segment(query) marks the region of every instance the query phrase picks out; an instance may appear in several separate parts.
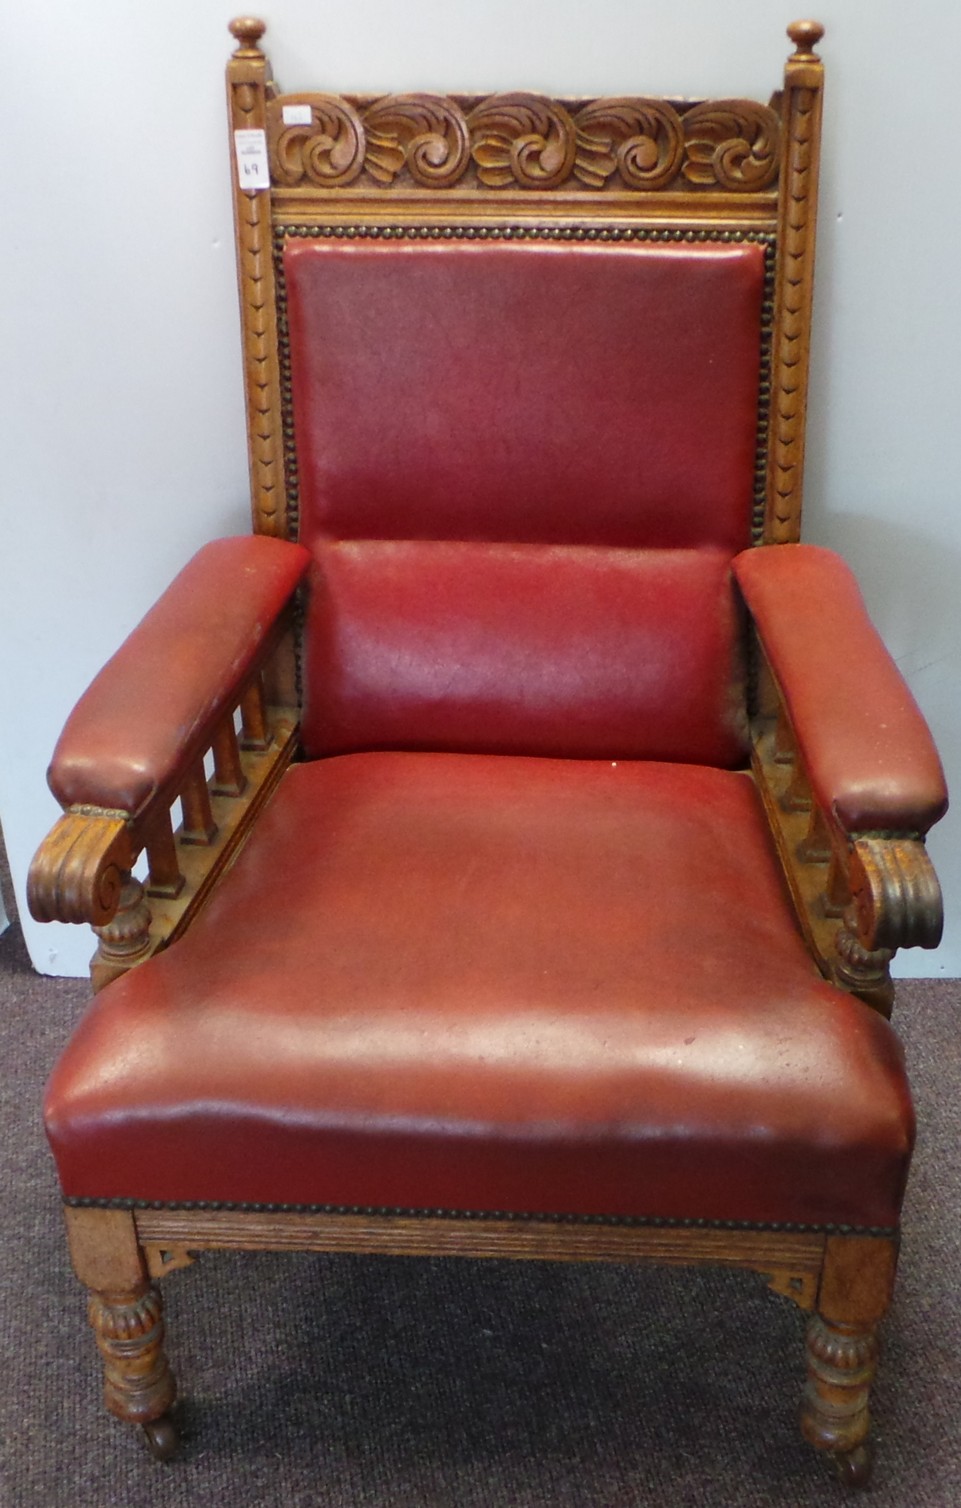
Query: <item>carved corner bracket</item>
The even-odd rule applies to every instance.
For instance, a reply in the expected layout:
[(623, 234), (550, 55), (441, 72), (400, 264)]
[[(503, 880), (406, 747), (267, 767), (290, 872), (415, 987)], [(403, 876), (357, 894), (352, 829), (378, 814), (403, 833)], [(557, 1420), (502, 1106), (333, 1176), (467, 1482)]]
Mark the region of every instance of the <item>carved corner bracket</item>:
[(148, 1273), (151, 1279), (157, 1280), (175, 1271), (182, 1270), (194, 1264), (197, 1253), (187, 1245), (181, 1243), (167, 1244), (155, 1243), (144, 1243), (143, 1248)]
[(803, 1311), (810, 1312), (815, 1309), (818, 1289), (819, 1273), (815, 1271), (786, 1268), (778, 1268), (762, 1274), (770, 1290), (780, 1296), (788, 1299)]

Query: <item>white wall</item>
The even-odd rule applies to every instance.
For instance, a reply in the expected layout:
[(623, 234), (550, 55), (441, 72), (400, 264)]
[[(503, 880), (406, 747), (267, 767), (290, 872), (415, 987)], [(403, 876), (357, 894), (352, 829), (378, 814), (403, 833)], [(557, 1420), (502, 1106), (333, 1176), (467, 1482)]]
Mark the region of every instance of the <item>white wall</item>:
[[(230, 8), (217, 0), (169, 0), (162, 12), (124, 0), (45, 0), (43, 7), (12, 6), (4, 22), (6, 226), (0, 252), (6, 301), (5, 477), (2, 647), (7, 692), (0, 736), (0, 809), (21, 910), (28, 858), (57, 813), (42, 776), (61, 723), (82, 687), (192, 551), (211, 535), (247, 529), (245, 450), (222, 83)], [(822, 49), (829, 71), (813, 402), (810, 429), (806, 537), (842, 549), (859, 573), (878, 624), (935, 729), (955, 791), (961, 796), (961, 670), (955, 609), (961, 565), (956, 367), (961, 335), (957, 264), (961, 228), (950, 111), (961, 44), (961, 9), (947, 0), (916, 0), (908, 16), (890, 0), (835, 0), (818, 11), (829, 31)], [(780, 78), (792, 8), (758, 0), (470, 0), (369, 0), (351, 7), (328, 0), (273, 0), (267, 45), (283, 87), (370, 90), (531, 88), (551, 93), (766, 94)], [(904, 954), (901, 972), (961, 974), (961, 821), (950, 815), (930, 840), (948, 898), (946, 940), (937, 954)], [(83, 973), (92, 943), (87, 931), (24, 922), (37, 967), (57, 973)]]

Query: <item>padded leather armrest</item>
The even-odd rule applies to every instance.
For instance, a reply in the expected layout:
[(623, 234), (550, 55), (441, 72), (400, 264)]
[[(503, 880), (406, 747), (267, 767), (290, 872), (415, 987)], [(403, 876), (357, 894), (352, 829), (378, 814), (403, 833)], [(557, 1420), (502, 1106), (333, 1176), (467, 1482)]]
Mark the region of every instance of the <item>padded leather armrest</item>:
[(212, 542), (198, 552), (94, 680), (73, 711), (58, 742), (48, 774), (50, 787), (62, 806), (92, 805), (136, 816), (186, 761), (203, 753), (217, 720), (235, 699), (265, 639), (306, 570), (311, 556), (304, 547), (263, 536), (230, 538)]
[(883, 831), (923, 833), (944, 814), (948, 801), (941, 764), (923, 716), (868, 616), (853, 574), (842, 560), (830, 550), (808, 545), (760, 546), (739, 555), (734, 562), (735, 573), (785, 702), (816, 799), (849, 833)]

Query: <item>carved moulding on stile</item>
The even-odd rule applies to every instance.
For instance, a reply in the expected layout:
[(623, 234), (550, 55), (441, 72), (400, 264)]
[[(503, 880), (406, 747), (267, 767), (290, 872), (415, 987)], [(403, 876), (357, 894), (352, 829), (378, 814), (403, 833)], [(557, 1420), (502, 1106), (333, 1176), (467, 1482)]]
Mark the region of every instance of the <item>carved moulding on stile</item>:
[[(756, 193), (772, 187), (778, 172), (780, 123), (772, 106), (749, 100), (690, 102), (625, 97), (583, 101), (557, 100), (526, 92), (477, 97), (404, 94), (373, 99), (322, 94), (283, 95), (267, 102), (267, 124), (272, 176), (277, 186), (340, 189), (365, 180), (381, 188), (404, 185), (432, 189), (558, 189), (711, 192)], [(297, 108), (310, 113), (309, 121), (284, 121)]]
[(799, 522), (799, 493), (803, 459), (803, 449), (812, 247), (815, 216), (816, 150), (819, 133), (816, 92), (811, 88), (798, 89), (793, 104), (793, 125), (786, 171), (782, 255), (783, 259), (782, 326), (776, 365), (777, 404), (774, 419), (773, 474), (773, 536), (777, 543), (796, 539)]
[[(245, 360), (248, 374), (249, 438), (254, 483), (255, 521), (259, 533), (283, 534), (283, 480), (281, 451), (270, 420), (278, 391), (274, 344), (273, 288), (270, 279), (270, 213), (261, 195), (254, 193), (237, 193), (237, 231), (244, 319)], [(261, 119), (261, 92), (247, 80), (230, 85), (232, 123), (237, 130), (259, 126)]]

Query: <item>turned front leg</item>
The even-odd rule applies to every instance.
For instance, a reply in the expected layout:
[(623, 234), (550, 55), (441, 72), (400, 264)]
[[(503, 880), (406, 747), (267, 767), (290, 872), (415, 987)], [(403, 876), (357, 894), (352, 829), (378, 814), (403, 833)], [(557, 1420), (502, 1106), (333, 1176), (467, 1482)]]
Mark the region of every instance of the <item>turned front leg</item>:
[(843, 1479), (853, 1486), (865, 1486), (871, 1471), (873, 1453), (869, 1438), (870, 1425), (869, 1396), (877, 1365), (878, 1349), (875, 1327), (833, 1324), (816, 1314), (809, 1323), (807, 1331), (807, 1380), (802, 1408), (802, 1431), (811, 1444), (834, 1455)]
[(873, 1464), (869, 1396), (878, 1361), (877, 1325), (890, 1303), (897, 1258), (897, 1244), (895, 1239), (854, 1236), (832, 1236), (827, 1239), (815, 1313), (809, 1323), (806, 1337), (807, 1375), (801, 1414), (802, 1432), (811, 1444), (833, 1456), (843, 1481), (854, 1488), (867, 1485)]
[(104, 1363), (104, 1398), (107, 1408), (118, 1417), (132, 1423), (146, 1425), (162, 1417), (176, 1400), (176, 1385), (163, 1349), (164, 1331), (162, 1298), (156, 1287), (143, 1282), (137, 1289), (124, 1293), (90, 1293), (88, 1315)]
[(104, 1400), (109, 1411), (121, 1419), (142, 1427), (148, 1448), (159, 1458), (169, 1457), (177, 1446), (176, 1431), (168, 1416), (176, 1397), (176, 1384), (164, 1351), (163, 1303), (158, 1289), (150, 1282), (131, 1213), (121, 1210), (67, 1208), (66, 1213), (72, 1260), (78, 1276), (89, 1292), (88, 1314), (104, 1367)]

